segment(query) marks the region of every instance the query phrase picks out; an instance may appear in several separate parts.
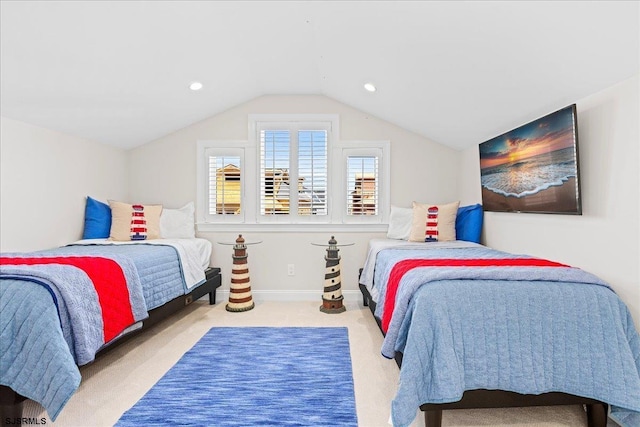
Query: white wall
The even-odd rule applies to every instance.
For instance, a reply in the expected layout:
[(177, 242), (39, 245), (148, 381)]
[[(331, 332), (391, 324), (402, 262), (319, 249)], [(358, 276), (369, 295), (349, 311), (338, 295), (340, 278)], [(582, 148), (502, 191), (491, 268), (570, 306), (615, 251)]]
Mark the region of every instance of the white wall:
[[(248, 114), (308, 113), (325, 114), (338, 114), (340, 121), (340, 139), (345, 140), (391, 140), (391, 204), (410, 207), (413, 200), (435, 203), (449, 202), (456, 195), (459, 152), (427, 140), (403, 129), (323, 96), (265, 96), (253, 100), (138, 148), (130, 152), (130, 200), (145, 203), (161, 203), (170, 208), (180, 207), (187, 202), (196, 200), (196, 141), (201, 140), (248, 140)], [(324, 248), (312, 246), (310, 242), (328, 242), (330, 233), (245, 233), (241, 226), (230, 225), (227, 233), (198, 232), (198, 236), (213, 241), (213, 264), (222, 267), (224, 280), (223, 286), (228, 289), (232, 260), (230, 247), (218, 245), (217, 241), (234, 241), (238, 233), (243, 233), (247, 239), (262, 240), (262, 244), (249, 248), (249, 263), (254, 299), (258, 300), (263, 295), (276, 294), (280, 297), (307, 295), (319, 302), (324, 280)], [(354, 242), (354, 246), (341, 249), (343, 292), (356, 294), (358, 269), (363, 265), (368, 241), (373, 237), (384, 237), (384, 233), (334, 233), (339, 243)], [(287, 264), (295, 264), (296, 276), (287, 276)]]
[[(638, 76), (577, 102), (579, 153), (583, 214), (579, 216), (564, 215), (500, 213), (485, 212), (484, 242), (490, 247), (511, 252), (525, 253), (566, 263), (598, 275), (609, 283), (631, 310), (636, 326), (640, 331), (640, 140), (639, 77)], [(459, 193), (464, 203), (481, 202), (480, 176), (478, 147), (474, 146), (461, 153), (462, 166)]]
[(81, 238), (83, 228), (85, 199), (87, 195), (104, 201), (108, 198), (125, 198), (127, 194), (127, 159), (125, 151), (83, 139), (2, 117), (0, 123), (0, 248), (2, 252), (39, 250), (60, 246)]

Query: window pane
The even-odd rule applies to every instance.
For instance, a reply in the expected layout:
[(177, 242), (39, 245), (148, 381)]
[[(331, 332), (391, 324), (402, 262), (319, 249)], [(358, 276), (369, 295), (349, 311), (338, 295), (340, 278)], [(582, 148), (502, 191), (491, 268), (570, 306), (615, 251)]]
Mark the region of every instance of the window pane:
[(327, 186), (327, 132), (324, 130), (315, 131), (311, 130), (298, 131), (298, 215), (327, 215), (327, 204), (326, 200)]
[(239, 156), (209, 156), (209, 205), (208, 210), (210, 215), (239, 215), (241, 210), (241, 168)]
[(260, 133), (260, 146), (261, 150), (260, 161), (260, 203), (262, 215), (273, 215), (288, 214), (290, 199), (289, 195), (290, 143), (290, 134), (288, 130), (262, 130)]
[(347, 159), (347, 175), (348, 179), (347, 204), (347, 215), (378, 215), (378, 199), (379, 195), (378, 186), (378, 157), (374, 156), (349, 156)]

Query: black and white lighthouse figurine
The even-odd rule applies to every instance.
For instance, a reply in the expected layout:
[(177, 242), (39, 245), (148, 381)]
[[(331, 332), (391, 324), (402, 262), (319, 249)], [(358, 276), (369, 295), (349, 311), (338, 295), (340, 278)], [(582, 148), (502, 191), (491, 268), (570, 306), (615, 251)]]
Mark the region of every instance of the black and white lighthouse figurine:
[(245, 240), (240, 233), (235, 242), (234, 249), (230, 288), (229, 301), (226, 306), (226, 310), (232, 312), (239, 312), (248, 311), (254, 308), (254, 303), (252, 299), (250, 279), (247, 259), (248, 257), (246, 249)]
[(332, 314), (344, 312), (346, 309), (343, 304), (343, 298), (341, 290), (341, 279), (339, 250), (337, 246), (337, 242), (332, 235), (328, 243), (327, 254), (325, 257), (326, 263), (324, 289), (322, 300), (322, 304), (319, 308), (321, 312)]

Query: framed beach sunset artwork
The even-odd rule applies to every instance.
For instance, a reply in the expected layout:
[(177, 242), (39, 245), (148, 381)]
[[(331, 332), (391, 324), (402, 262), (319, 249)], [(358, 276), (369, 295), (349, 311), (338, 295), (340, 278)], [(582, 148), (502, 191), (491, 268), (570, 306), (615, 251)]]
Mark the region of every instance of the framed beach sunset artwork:
[(479, 148), (483, 207), (485, 211), (504, 212), (574, 214), (581, 215), (580, 182), (578, 160), (578, 146), (576, 105), (573, 104), (480, 144)]

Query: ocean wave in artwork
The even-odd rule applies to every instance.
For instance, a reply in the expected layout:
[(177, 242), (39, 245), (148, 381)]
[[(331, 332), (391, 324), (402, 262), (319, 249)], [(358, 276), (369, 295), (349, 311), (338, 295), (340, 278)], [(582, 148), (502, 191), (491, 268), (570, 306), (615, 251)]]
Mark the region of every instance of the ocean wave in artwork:
[(560, 186), (572, 178), (577, 178), (574, 152), (565, 152), (537, 156), (535, 157), (482, 170), (481, 181), (481, 186), (495, 193), (510, 197), (515, 197), (519, 198), (532, 195), (555, 186)]

